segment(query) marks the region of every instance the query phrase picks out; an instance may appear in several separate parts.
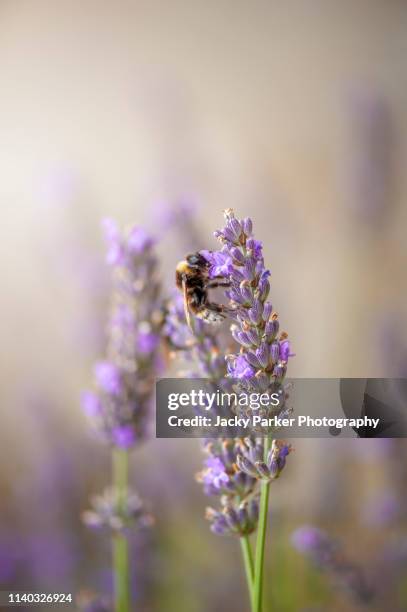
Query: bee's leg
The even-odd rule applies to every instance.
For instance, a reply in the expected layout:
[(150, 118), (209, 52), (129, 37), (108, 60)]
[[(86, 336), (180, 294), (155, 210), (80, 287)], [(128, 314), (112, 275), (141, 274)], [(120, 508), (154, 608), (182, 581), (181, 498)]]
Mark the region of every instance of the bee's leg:
[(217, 316), (220, 320), (226, 318), (226, 317), (233, 309), (225, 305), (212, 302), (207, 302), (206, 305), (206, 309), (210, 311), (215, 317)]
[(212, 289), (220, 287), (230, 287), (230, 282), (225, 280), (219, 281), (214, 280), (207, 283), (207, 287), (208, 289)]

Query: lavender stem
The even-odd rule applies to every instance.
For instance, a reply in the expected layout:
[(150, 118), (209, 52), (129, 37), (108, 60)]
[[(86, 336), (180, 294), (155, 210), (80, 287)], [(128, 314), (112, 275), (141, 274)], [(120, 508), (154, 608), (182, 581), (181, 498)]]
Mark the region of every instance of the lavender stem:
[[(262, 608), (263, 580), (264, 560), (266, 533), (267, 527), (270, 481), (262, 482), (261, 489), (259, 518), (255, 557), (254, 582), (254, 604), (253, 608), (254, 612), (261, 612)], [(266, 461), (270, 446), (270, 438), (264, 438), (264, 461)]]
[[(130, 606), (129, 562), (128, 543), (126, 536), (121, 531), (113, 534), (112, 540), (113, 548), (113, 563), (114, 579), (115, 601), (115, 612), (130, 612)], [(125, 515), (128, 492), (128, 450), (116, 447), (112, 448), (113, 476), (113, 486), (117, 491), (120, 511)]]
[(251, 611), (254, 612), (254, 593), (253, 589), (254, 585), (254, 576), (253, 557), (249, 538), (248, 534), (244, 536), (240, 537), (240, 541), (246, 576), (247, 583), (249, 594), (251, 607)]

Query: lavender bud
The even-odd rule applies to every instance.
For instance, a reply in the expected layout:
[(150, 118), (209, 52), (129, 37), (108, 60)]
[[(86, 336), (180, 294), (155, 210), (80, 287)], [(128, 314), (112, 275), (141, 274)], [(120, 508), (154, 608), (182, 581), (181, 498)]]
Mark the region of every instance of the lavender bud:
[(265, 343), (262, 343), (258, 350), (256, 351), (256, 355), (260, 364), (262, 368), (267, 368), (269, 360), (269, 345)]
[(257, 346), (261, 343), (260, 342), (259, 334), (255, 328), (251, 327), (246, 330), (246, 334), (248, 338), (253, 345)]
[(257, 477), (257, 471), (255, 467), (247, 458), (242, 455), (238, 455), (236, 461), (237, 465), (241, 470), (245, 472), (250, 476)]
[(243, 219), (241, 222), (243, 230), (246, 236), (250, 236), (252, 233), (252, 223), (251, 219), (247, 217), (248, 218)]
[(230, 253), (233, 259), (238, 262), (238, 263), (243, 265), (245, 263), (245, 259), (243, 254), (242, 253), (238, 248), (234, 247), (230, 249)]
[(262, 307), (261, 302), (258, 301), (260, 300), (255, 300), (252, 307), (248, 310), (250, 319), (253, 324), (258, 325), (261, 320), (262, 316)]
[(224, 511), (225, 518), (228, 525), (232, 530), (238, 530), (239, 528), (239, 518), (237, 512), (231, 507), (227, 507)]
[(278, 342), (274, 342), (271, 344), (270, 351), (271, 359), (273, 363), (277, 363), (280, 353), (280, 346)]
[(247, 507), (249, 520), (252, 524), (253, 523), (257, 522), (259, 514), (259, 505), (257, 500), (255, 499), (251, 499), (253, 500), (250, 500)]
[(236, 289), (232, 289), (228, 291), (227, 290), (226, 294), (229, 298), (232, 301), (238, 304), (244, 304), (245, 300), (242, 295), (240, 291)]
[(238, 283), (242, 282), (245, 278), (242, 272), (241, 272), (236, 268), (232, 268), (230, 272), (230, 276), (232, 280)]
[(272, 312), (272, 306), (271, 302), (265, 302), (263, 306), (263, 320), (267, 322), (269, 321), (270, 316)]
[(287, 362), (290, 355), (290, 343), (289, 341), (285, 339), (284, 341), (280, 342), (280, 357), (282, 361)]
[(281, 379), (285, 376), (286, 368), (281, 361), (279, 363), (275, 365), (273, 372), (273, 373), (277, 380)]
[(269, 281), (266, 279), (260, 283), (259, 286), (259, 299), (264, 302), (267, 298), (269, 294), (270, 290), (270, 285)]
[(255, 273), (255, 263), (256, 262), (251, 259), (247, 259), (243, 269), (243, 274), (245, 279), (251, 281), (254, 279)]
[(239, 332), (236, 339), (237, 339), (237, 341), (245, 347), (247, 348), (251, 348), (252, 346), (252, 342), (250, 338), (247, 333), (243, 332)]
[(240, 531), (243, 532), (247, 529), (248, 523), (248, 515), (247, 510), (245, 506), (241, 506), (238, 510), (237, 514)]
[(262, 478), (267, 479), (271, 478), (270, 477), (270, 474), (269, 470), (267, 466), (264, 462), (259, 462), (255, 464), (258, 471)]
[(257, 356), (253, 352), (249, 351), (246, 354), (247, 361), (254, 367), (256, 368), (260, 368), (263, 367), (260, 361)]
[(244, 281), (240, 283), (240, 291), (243, 298), (245, 304), (252, 304), (253, 302), (253, 295), (251, 289), (250, 291), (250, 286), (248, 282)]
[(276, 478), (278, 475), (279, 470), (278, 463), (276, 459), (272, 459), (269, 465), (270, 475), (272, 478)]
[(279, 328), (279, 321), (276, 319), (269, 321), (266, 324), (265, 329), (265, 333), (267, 337), (268, 341), (274, 340), (277, 335)]
[(234, 217), (229, 219), (227, 227), (232, 231), (234, 235), (236, 240), (239, 240), (242, 230), (241, 226), (238, 220)]
[(233, 244), (236, 240), (235, 234), (234, 233), (229, 226), (226, 226), (223, 230), (223, 237), (229, 242)]

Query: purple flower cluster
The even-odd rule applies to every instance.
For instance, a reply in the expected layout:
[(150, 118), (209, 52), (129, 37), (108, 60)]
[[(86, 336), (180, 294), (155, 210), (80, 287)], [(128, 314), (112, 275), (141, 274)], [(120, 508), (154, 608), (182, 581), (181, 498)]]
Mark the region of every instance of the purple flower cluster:
[(292, 355), (286, 332), (279, 333), (278, 315), (273, 310), (271, 302), (267, 299), (270, 291), (269, 270), (265, 268), (261, 243), (253, 237), (253, 227), (251, 219), (247, 218), (240, 220), (236, 218), (232, 209), (227, 209), (225, 213), (225, 227), (221, 230), (216, 231), (215, 235), (222, 244), (221, 250), (215, 252), (205, 251), (201, 252), (210, 264), (209, 274), (211, 278), (222, 276), (229, 281), (230, 287), (225, 293), (229, 299), (231, 307), (230, 311), (235, 323), (231, 328), (232, 335), (241, 348), (240, 353), (227, 356), (229, 377), (239, 380), (241, 387), (253, 391), (264, 391), (270, 388), (271, 384), (282, 382), (286, 372), (288, 359)]
[(246, 535), (254, 531), (257, 525), (259, 505), (258, 498), (258, 483), (256, 479), (239, 469), (237, 462), (237, 457), (239, 450), (239, 439), (220, 439), (205, 441), (204, 448), (208, 456), (204, 464), (204, 469), (196, 475), (197, 480), (203, 484), (205, 494), (219, 497), (220, 503), (220, 511), (211, 507), (207, 508), (206, 516), (211, 523), (211, 530), (218, 535), (236, 535), (241, 536)]
[[(283, 382), (290, 353), (290, 346), (285, 333), (280, 334), (277, 316), (267, 299), (269, 292), (269, 271), (265, 269), (261, 243), (253, 238), (252, 222), (249, 218), (239, 221), (230, 209), (225, 212), (226, 224), (224, 229), (214, 233), (222, 243), (221, 251), (200, 251), (210, 264), (209, 274), (211, 278), (225, 278), (230, 285), (225, 293), (230, 302), (227, 311), (233, 319), (231, 330), (232, 338), (226, 339), (229, 346), (237, 342), (240, 347), (240, 353), (230, 354), (221, 347), (219, 332), (215, 333), (214, 327), (197, 318), (194, 319), (194, 334), (186, 323), (182, 296), (178, 293), (168, 304), (164, 329), (164, 334), (172, 351), (183, 354), (191, 363), (191, 356), (198, 365), (195, 371), (189, 367), (188, 376), (205, 377), (214, 387), (223, 391), (234, 390), (236, 384), (240, 389), (252, 392), (270, 390), (271, 386)], [(207, 517), (211, 523), (211, 530), (217, 534), (232, 534), (243, 536), (253, 532), (257, 526), (259, 506), (260, 482), (275, 480), (281, 474), (291, 447), (284, 442), (274, 441), (271, 449), (264, 458), (264, 438), (207, 440), (203, 447), (207, 455), (203, 469), (197, 476), (197, 480), (202, 483), (206, 494), (218, 497), (220, 509), (208, 508)]]
[(264, 459), (264, 448), (263, 439), (246, 438), (241, 442), (238, 454), (236, 460), (237, 464), (241, 471), (257, 479), (268, 482), (277, 479), (280, 475), (285, 466), (287, 457), (291, 451), (291, 446), (284, 441), (280, 440), (273, 440), (271, 448)]
[(112, 488), (107, 488), (102, 495), (94, 496), (91, 501), (93, 508), (82, 513), (82, 520), (88, 527), (95, 528), (107, 528), (114, 531), (121, 531), (129, 529), (136, 530), (151, 526), (153, 523), (153, 517), (145, 510), (144, 505), (136, 493), (132, 492), (127, 494), (125, 508), (123, 509), (120, 497), (117, 491)]
[[(257, 525), (258, 509), (259, 505), (258, 500), (257, 480), (248, 474), (240, 470), (237, 464), (237, 458), (239, 450), (239, 440), (229, 439), (206, 440), (204, 444), (204, 449), (207, 455), (203, 470), (196, 475), (197, 480), (203, 484), (205, 494), (219, 498), (220, 509), (208, 508), (206, 515), (211, 524), (211, 530), (217, 534), (244, 535), (253, 532)], [(215, 389), (230, 390), (231, 381), (227, 378), (226, 360), (219, 344), (219, 335), (214, 333), (214, 327), (198, 319), (194, 319), (194, 335), (191, 331), (186, 322), (182, 296), (177, 292), (167, 306), (166, 318), (163, 331), (169, 345), (174, 354), (183, 355), (188, 362), (188, 371), (185, 375), (191, 377), (205, 377)]]
[(322, 530), (315, 527), (304, 525), (293, 532), (291, 539), (293, 546), (300, 552), (310, 557), (317, 566), (323, 567), (330, 564), (338, 548), (337, 542), (330, 537), (327, 533)]
[(305, 555), (320, 569), (328, 573), (332, 580), (337, 586), (345, 591), (359, 603), (368, 603), (374, 595), (373, 590), (361, 568), (356, 564), (348, 560), (343, 553), (339, 543), (328, 534), (322, 530), (311, 526), (302, 526), (293, 533), (291, 539), (293, 546), (300, 552)]
[[(182, 295), (177, 291), (167, 305), (163, 334), (171, 351), (176, 354), (183, 356), (188, 362), (188, 368), (187, 377), (198, 377), (205, 378), (219, 388), (225, 388), (230, 386), (226, 378), (227, 373), (225, 359), (220, 347), (219, 334), (215, 333), (214, 327), (198, 318), (194, 318), (194, 333), (192, 333), (186, 322)], [(191, 367), (191, 356), (193, 365)]]
[(84, 392), (82, 400), (83, 409), (110, 443), (120, 448), (129, 449), (141, 438), (145, 435), (146, 422), (153, 393), (155, 376), (159, 363), (159, 344), (162, 321), (162, 314), (160, 298), (160, 285), (157, 278), (157, 261), (153, 251), (153, 241), (141, 228), (135, 227), (123, 235), (112, 220), (104, 220), (104, 228), (108, 246), (107, 261), (113, 268), (113, 293), (111, 314), (108, 326), (108, 345), (106, 359), (97, 363), (94, 368), (95, 390)]

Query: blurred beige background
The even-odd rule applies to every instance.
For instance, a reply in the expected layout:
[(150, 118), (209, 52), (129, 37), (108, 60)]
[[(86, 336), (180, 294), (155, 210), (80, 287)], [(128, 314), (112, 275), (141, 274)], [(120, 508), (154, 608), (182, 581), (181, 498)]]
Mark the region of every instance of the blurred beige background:
[[(251, 215), (272, 271), (272, 298), (284, 328), (289, 332), (296, 356), (290, 363), (290, 376), (382, 376), (399, 374), (406, 349), (407, 183), (406, 179), (407, 83), (407, 4), (400, 0), (323, 1), (186, 2), (0, 0), (0, 225), (1, 325), (0, 385), (2, 400), (2, 453), (16, 472), (35, 454), (38, 466), (47, 461), (47, 446), (39, 444), (57, 427), (74, 446), (86, 448), (86, 425), (79, 407), (80, 390), (89, 385), (93, 360), (103, 351), (103, 328), (107, 310), (108, 282), (99, 220), (109, 214), (124, 224), (141, 223), (162, 234), (157, 217), (162, 203), (192, 202), (197, 204), (197, 224), (206, 246), (214, 246), (211, 232), (222, 224), (221, 210), (233, 206), (240, 216)], [(298, 441), (290, 475), (282, 483), (277, 508), (294, 495), (292, 478), (305, 482), (309, 490), (332, 484), (337, 455), (309, 441)], [(179, 237), (169, 231), (162, 247), (164, 285), (171, 287), (174, 266), (183, 253)], [(198, 466), (201, 457), (193, 444), (183, 446)], [(183, 454), (174, 452), (172, 460), (182, 471)], [(306, 493), (300, 504), (320, 503)], [(49, 430), (40, 421), (45, 413), (52, 423)], [(327, 471), (314, 470), (319, 456)], [(349, 476), (344, 471), (339, 489)]]

